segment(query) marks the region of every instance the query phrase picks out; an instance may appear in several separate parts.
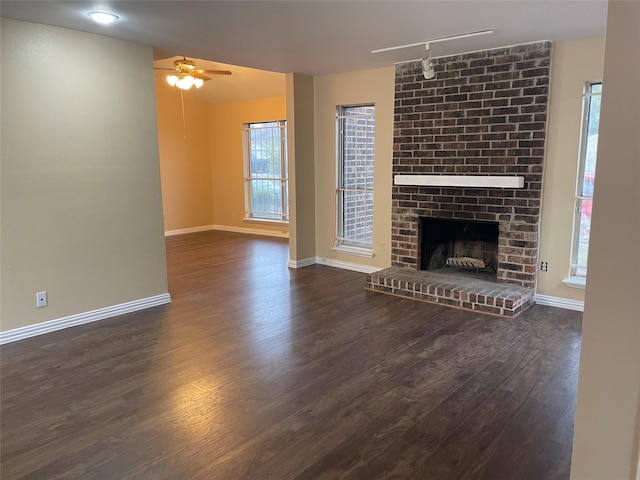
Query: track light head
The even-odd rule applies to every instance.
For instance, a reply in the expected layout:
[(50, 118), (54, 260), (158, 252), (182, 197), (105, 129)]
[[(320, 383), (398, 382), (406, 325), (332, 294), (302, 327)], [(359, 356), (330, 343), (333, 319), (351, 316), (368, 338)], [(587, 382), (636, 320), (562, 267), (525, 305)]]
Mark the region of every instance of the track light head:
[(423, 75), (425, 79), (429, 80), (435, 78), (436, 74), (431, 58), (430, 47), (428, 43), (425, 46), (425, 54), (421, 62), (422, 66)]

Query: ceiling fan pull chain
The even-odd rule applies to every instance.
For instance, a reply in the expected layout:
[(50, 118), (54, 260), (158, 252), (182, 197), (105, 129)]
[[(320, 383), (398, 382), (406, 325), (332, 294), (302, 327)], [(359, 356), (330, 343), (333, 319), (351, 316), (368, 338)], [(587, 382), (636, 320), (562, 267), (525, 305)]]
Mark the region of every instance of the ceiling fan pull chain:
[(184, 135), (184, 139), (186, 139), (187, 138), (186, 125), (185, 108), (184, 101), (184, 96), (183, 94), (184, 92), (181, 88), (180, 91), (181, 101), (182, 111), (183, 127)]

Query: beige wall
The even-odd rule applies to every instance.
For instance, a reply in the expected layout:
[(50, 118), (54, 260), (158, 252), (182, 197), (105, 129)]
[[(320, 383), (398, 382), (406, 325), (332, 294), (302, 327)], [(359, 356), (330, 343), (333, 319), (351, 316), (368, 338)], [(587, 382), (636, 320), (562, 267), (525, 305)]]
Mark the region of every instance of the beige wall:
[[(1, 80), (1, 170), (2, 294), (1, 329), (5, 331), (92, 310), (166, 293), (167, 283), (162, 217), (152, 53), (151, 48), (109, 38), (53, 27), (2, 19), (1, 32), (2, 65)], [(49, 306), (38, 310), (35, 305), (35, 293), (42, 290), (49, 292)]]
[(206, 104), (189, 91), (184, 93), (185, 121), (183, 125), (182, 106), (179, 90), (167, 84), (163, 76), (156, 77), (156, 97), (158, 116), (159, 145), (162, 179), (162, 187), (165, 231), (212, 225), (241, 229), (264, 230), (287, 235), (288, 226), (244, 222), (244, 202), (242, 125), (247, 123), (286, 119), (285, 97), (278, 97), (220, 104)]
[(286, 81), (288, 134), (290, 214), (290, 260), (294, 262), (315, 260), (316, 253), (315, 234), (316, 230), (315, 223), (316, 208), (314, 191), (316, 187), (315, 176), (314, 145), (314, 81), (313, 77), (298, 74), (286, 74)]
[[(384, 68), (316, 77), (314, 85), (315, 91), (315, 147), (316, 169), (316, 236), (317, 256), (352, 263), (383, 268), (390, 266), (391, 223), (392, 147), (395, 67)], [(336, 155), (337, 151), (336, 124), (336, 107), (342, 105), (365, 104), (376, 105), (374, 171), (374, 200), (373, 259), (333, 251), (336, 229)]]
[(156, 97), (162, 191), (165, 230), (173, 230), (213, 224), (213, 198), (211, 186), (211, 163), (208, 146), (210, 133), (208, 105), (201, 101), (190, 91), (184, 92), (184, 124), (180, 90), (167, 84), (164, 76), (158, 76), (156, 80)]
[(280, 225), (276, 226), (242, 222), (245, 215), (244, 204), (244, 170), (242, 124), (286, 119), (286, 105), (285, 96), (231, 103), (207, 105), (209, 148), (211, 163), (211, 183), (213, 195), (213, 218), (216, 225), (266, 230), (287, 233), (289, 227)]
[(551, 80), (547, 146), (544, 171), (542, 211), (541, 216), (539, 260), (548, 262), (549, 268), (547, 272), (538, 272), (537, 293), (579, 301), (584, 301), (584, 290), (566, 286), (561, 282), (568, 276), (571, 251), (576, 185), (579, 160), (580, 132), (582, 116), (582, 93), (585, 82), (592, 80), (601, 80), (604, 62), (604, 37), (558, 42), (554, 45)]
[(637, 478), (640, 426), (640, 320), (640, 258), (636, 255), (640, 241), (640, 89), (640, 28), (640, 2), (609, 1), (598, 155), (598, 164), (595, 185), (590, 244), (589, 275), (586, 293), (571, 479), (575, 480), (600, 479), (631, 480)]

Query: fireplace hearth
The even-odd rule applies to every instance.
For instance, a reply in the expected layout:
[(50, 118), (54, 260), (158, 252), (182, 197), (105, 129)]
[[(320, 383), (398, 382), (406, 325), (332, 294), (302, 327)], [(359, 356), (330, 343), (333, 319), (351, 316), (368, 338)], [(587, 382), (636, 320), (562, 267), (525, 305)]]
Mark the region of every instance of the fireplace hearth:
[(367, 280), (367, 290), (383, 293), (480, 312), (511, 318), (515, 317), (534, 303), (534, 290), (507, 284), (498, 284), (494, 282), (470, 277), (458, 273), (450, 275), (429, 271), (418, 271), (395, 267), (390, 267), (368, 275)]

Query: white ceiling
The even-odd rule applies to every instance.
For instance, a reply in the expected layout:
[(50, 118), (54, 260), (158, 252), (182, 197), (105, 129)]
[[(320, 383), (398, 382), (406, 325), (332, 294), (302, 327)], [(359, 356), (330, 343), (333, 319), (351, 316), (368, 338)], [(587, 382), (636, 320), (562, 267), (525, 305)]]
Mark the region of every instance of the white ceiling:
[[(605, 35), (607, 0), (537, 0), (345, 1), (126, 1), (4, 1), (0, 3), (0, 13), (4, 17), (80, 30), (153, 46), (155, 60), (181, 56), (219, 62), (235, 72), (230, 79), (215, 78), (206, 83), (207, 87), (253, 75), (255, 81), (260, 82), (258, 73), (233, 69), (232, 65), (285, 73), (290, 72), (318, 75), (380, 67), (421, 57), (424, 50), (421, 46), (372, 55), (374, 49), (421, 42), (437, 38), (486, 29), (495, 29), (495, 34), (434, 44), (431, 51), (434, 57), (471, 51), (543, 40), (555, 41)], [(90, 10), (112, 11), (121, 17), (117, 22), (109, 26), (96, 25), (85, 15)]]

